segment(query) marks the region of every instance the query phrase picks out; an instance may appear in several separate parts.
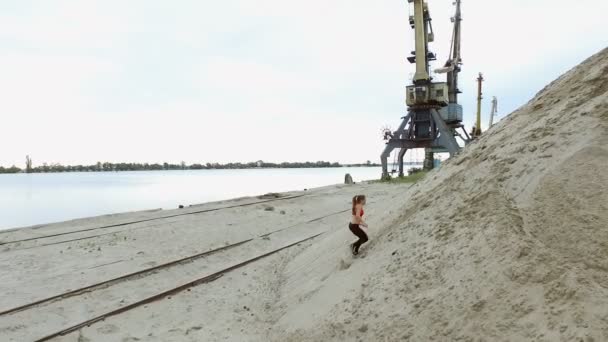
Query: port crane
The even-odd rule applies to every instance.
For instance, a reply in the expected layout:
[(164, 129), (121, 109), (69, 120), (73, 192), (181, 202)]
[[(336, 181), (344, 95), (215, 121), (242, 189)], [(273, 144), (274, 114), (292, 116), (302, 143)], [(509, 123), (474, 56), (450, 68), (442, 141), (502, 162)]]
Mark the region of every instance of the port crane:
[(473, 139), (478, 137), (482, 134), (481, 125), (481, 105), (483, 97), (482, 94), (482, 83), (484, 80), (482, 73), (479, 73), (479, 75), (477, 79), (478, 87), (477, 106), (476, 119), (476, 123), (473, 127), (471, 134), (473, 138)]
[(493, 125), (493, 121), (495, 116), (497, 116), (497, 99), (494, 95), (491, 104), (492, 102), (492, 104), (489, 121), (489, 124), (488, 129)]
[[(408, 0), (408, 3), (413, 3), (414, 15), (409, 17), (409, 22), (415, 33), (415, 51), (407, 58), (409, 62), (415, 64), (416, 69), (411, 85), (406, 87), (406, 98), (407, 112), (398, 128), (394, 132), (386, 131), (384, 137), (387, 145), (381, 155), (382, 171), (382, 179), (390, 178), (388, 170), (388, 158), (393, 150), (399, 149), (398, 158), (399, 176), (404, 176), (403, 161), (407, 149), (425, 148), (425, 168), (432, 168), (433, 162), (433, 152), (447, 152), (452, 156), (459, 152), (460, 147), (455, 137), (461, 138), (466, 144), (470, 139), (462, 123), (462, 107), (458, 102), (458, 76), (462, 62), (460, 53), (461, 39), (461, 0), (455, 0), (456, 12), (452, 18), (453, 26), (452, 38), (449, 58), (442, 68), (435, 70), (436, 73), (447, 73), (447, 82), (434, 82), (429, 71), (429, 62), (437, 59), (435, 54), (429, 51), (429, 43), (434, 41), (434, 34), (432, 29), (430, 12), (426, 0)], [(459, 133), (457, 129), (462, 129), (464, 136)]]

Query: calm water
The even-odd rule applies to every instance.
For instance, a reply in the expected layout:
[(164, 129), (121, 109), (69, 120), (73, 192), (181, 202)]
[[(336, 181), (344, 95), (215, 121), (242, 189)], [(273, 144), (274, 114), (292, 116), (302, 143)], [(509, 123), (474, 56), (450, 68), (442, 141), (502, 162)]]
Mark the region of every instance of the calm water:
[(18, 174), (0, 175), (0, 230), (4, 229), (112, 213), (159, 208), (176, 208), (181, 204), (186, 205), (233, 198), (237, 197), (258, 195), (270, 192), (280, 192), (343, 183), (345, 173), (350, 173), (355, 181), (378, 179), (381, 173), (380, 167), (363, 167), (359, 168), (278, 169), (223, 170), (152, 171), (32, 174)]

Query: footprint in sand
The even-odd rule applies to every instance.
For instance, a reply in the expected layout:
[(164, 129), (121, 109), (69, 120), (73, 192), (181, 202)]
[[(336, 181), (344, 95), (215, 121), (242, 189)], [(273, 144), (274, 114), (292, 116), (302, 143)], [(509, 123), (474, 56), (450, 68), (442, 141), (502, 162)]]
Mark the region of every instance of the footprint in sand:
[(340, 270), (345, 270), (349, 268), (351, 266), (352, 262), (353, 261), (346, 261), (343, 259), (341, 259), (340, 262), (340, 267), (339, 265)]
[(112, 324), (107, 324), (97, 329), (97, 333), (98, 332), (102, 334), (110, 334), (118, 332), (120, 329), (116, 326)]

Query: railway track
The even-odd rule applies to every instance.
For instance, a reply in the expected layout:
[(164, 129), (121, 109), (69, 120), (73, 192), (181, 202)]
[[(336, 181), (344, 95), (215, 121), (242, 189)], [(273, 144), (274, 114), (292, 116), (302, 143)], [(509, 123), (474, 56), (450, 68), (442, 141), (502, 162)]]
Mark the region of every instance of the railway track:
[(105, 286), (111, 286), (111, 284), (131, 279), (138, 276), (142, 276), (161, 269), (173, 266), (190, 261), (225, 250), (226, 250), (236, 247), (253, 240), (255, 238), (251, 238), (230, 245), (215, 249), (200, 253), (190, 256), (171, 261), (166, 263), (127, 274), (101, 282), (52, 296), (26, 304), (1, 311), (0, 316), (18, 312), (43, 304), (58, 300), (64, 299), (86, 293)]
[[(130, 221), (107, 225), (64, 232), (16, 240), (0, 242), (0, 246), (20, 243), (29, 241), (45, 239), (55, 237), (103, 229), (118, 227), (147, 222), (166, 219), (175, 217), (198, 214), (222, 210), (253, 205), (270, 202), (297, 198), (307, 196), (303, 194), (299, 195), (289, 196), (264, 200), (233, 205), (215, 208), (205, 209), (176, 214), (169, 215), (158, 217)], [(61, 243), (86, 239), (106, 235), (108, 234), (100, 234), (90, 237), (86, 237), (58, 242)], [(51, 244), (41, 245), (42, 246), (57, 244), (52, 242)], [(27, 247), (30, 248), (34, 248), (39, 246)], [(109, 235), (116, 232), (108, 233)]]
[(107, 280), (70, 291), (65, 292), (32, 302), (0, 311), (0, 317), (9, 314), (25, 310), (32, 307), (60, 299), (64, 299), (72, 296), (76, 296), (103, 286), (108, 286), (119, 281), (124, 281), (134, 277), (141, 276), (165, 268), (174, 266), (216, 253), (236, 247), (252, 241), (258, 238), (266, 238), (272, 235), (298, 226), (316, 222), (328, 217), (343, 213), (348, 211), (348, 209), (330, 213), (302, 222), (268, 232), (259, 236), (246, 239), (218, 248), (199, 253), (160, 264)]
[(66, 335), (79, 329), (88, 326), (105, 319), (136, 308), (149, 303), (163, 299), (169, 296), (185, 290), (191, 287), (211, 282), (229, 272), (245, 266), (251, 263), (277, 253), (288, 248), (292, 247), (313, 239), (325, 233), (321, 232), (315, 234), (267, 252), (229, 266), (217, 271), (189, 281), (159, 293), (147, 297), (129, 304), (110, 311), (105, 312), (96, 316), (65, 328), (36, 339), (35, 342), (41, 342), (50, 340), (56, 337)]
[[(49, 334), (38, 340), (43, 341), (65, 334), (108, 317), (142, 305), (151, 301), (160, 299), (168, 294), (178, 292), (195, 285), (211, 281), (227, 272), (279, 251), (320, 235), (325, 232), (316, 232), (312, 235), (284, 246), (277, 246), (285, 238), (278, 238), (277, 242), (269, 243), (268, 237), (279, 234), (297, 226), (317, 222), (328, 217), (350, 211), (346, 209), (326, 214), (312, 219), (275, 230), (257, 237), (247, 239), (225, 246), (168, 262), (74, 290), (69, 291), (5, 310), (0, 313), (0, 319), (6, 318), (10, 321), (27, 321), (36, 326), (36, 322), (31, 322), (37, 318), (41, 318), (40, 327), (49, 320), (58, 326), (70, 326), (60, 332)], [(231, 250), (238, 250), (247, 245), (256, 242), (262, 245), (275, 246), (265, 253), (247, 259), (234, 265), (228, 265), (209, 274), (187, 281), (180, 285), (168, 288), (167, 281), (174, 283), (175, 279), (179, 279), (199, 273), (201, 269), (208, 269), (210, 265), (226, 265), (226, 254)], [(99, 298), (114, 298), (113, 292), (133, 294), (136, 298), (131, 298), (122, 302), (111, 301), (107, 303), (112, 307), (105, 307), (107, 312), (99, 312), (97, 306), (89, 313), (91, 318), (72, 326), (68, 321), (70, 312), (63, 308), (82, 307), (88, 305), (82, 301), (88, 302), (91, 298), (103, 303), (107, 302)], [(148, 285), (142, 285), (151, 282), (165, 283), (164, 290), (157, 293), (150, 293)], [(76, 312), (72, 319), (81, 318), (82, 312)], [(6, 329), (0, 321), (0, 330)], [(25, 340), (31, 340), (32, 336), (28, 335)], [(181, 275), (176, 277), (174, 269)], [(199, 264), (203, 259), (205, 264)], [(15, 341), (22, 341), (18, 337)], [(148, 297), (139, 298), (144, 295)]]
[[(124, 232), (124, 230), (117, 230), (100, 234), (90, 235), (82, 237), (65, 240), (57, 241), (43, 244), (39, 244), (27, 247), (18, 248), (18, 250), (24, 250), (37, 248), (55, 245), (66, 243), (91, 239), (97, 238), (99, 237), (111, 235), (119, 233)], [(134, 228), (127, 230), (130, 232), (137, 230), (151, 228), (159, 226), (158, 225), (153, 225)]]
[[(88, 236), (72, 239), (59, 241), (45, 244), (36, 245), (28, 247), (20, 248), (20, 250), (24, 250), (42, 247), (55, 245), (72, 242), (85, 240), (92, 239), (104, 236), (112, 235), (113, 234), (119, 233), (122, 231), (113, 231), (107, 233), (99, 234)], [(142, 229), (146, 229), (155, 226), (146, 226), (144, 227), (133, 228), (128, 231), (132, 231)], [(314, 222), (314, 220), (319, 220), (327, 216), (316, 218), (308, 222)], [(347, 210), (340, 212), (345, 212), (349, 210)], [(329, 216), (334, 215), (333, 213)], [(297, 223), (300, 224), (302, 223)]]

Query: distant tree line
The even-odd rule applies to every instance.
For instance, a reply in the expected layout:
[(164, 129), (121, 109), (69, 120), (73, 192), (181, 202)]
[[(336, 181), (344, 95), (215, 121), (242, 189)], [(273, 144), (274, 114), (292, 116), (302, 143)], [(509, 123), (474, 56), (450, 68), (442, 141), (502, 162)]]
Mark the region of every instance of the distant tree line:
[(146, 163), (119, 163), (101, 162), (91, 165), (63, 165), (56, 163), (50, 164), (44, 163), (40, 166), (33, 167), (31, 159), (28, 155), (26, 159), (26, 169), (23, 170), (15, 166), (8, 168), (0, 167), (0, 173), (17, 173), (21, 172), (34, 173), (78, 172), (98, 172), (121, 171), (167, 170), (191, 170), (214, 169), (243, 169), (266, 168), (320, 168), (331, 167), (354, 166), (378, 166), (380, 165), (370, 163), (342, 165), (336, 162), (333, 163), (324, 161), (310, 162), (295, 162), (269, 163), (261, 161), (245, 163), (229, 163), (225, 164), (215, 163), (209, 163), (203, 164), (197, 163), (188, 165), (184, 162), (177, 164), (164, 163), (160, 164), (156, 163), (152, 164)]
[(349, 167), (378, 167), (382, 165), (376, 163), (372, 163), (369, 159), (366, 163), (354, 164), (346, 164), (342, 166)]
[(21, 169), (13, 165), (12, 167), (6, 168), (0, 166), (0, 174), (9, 173), (16, 173), (21, 172)]

